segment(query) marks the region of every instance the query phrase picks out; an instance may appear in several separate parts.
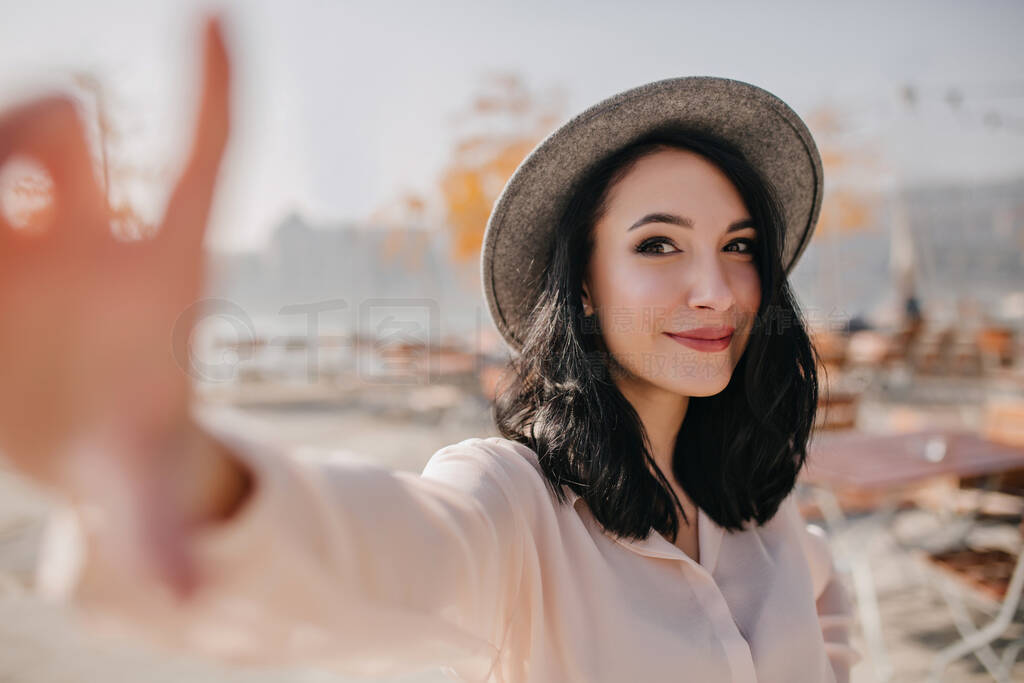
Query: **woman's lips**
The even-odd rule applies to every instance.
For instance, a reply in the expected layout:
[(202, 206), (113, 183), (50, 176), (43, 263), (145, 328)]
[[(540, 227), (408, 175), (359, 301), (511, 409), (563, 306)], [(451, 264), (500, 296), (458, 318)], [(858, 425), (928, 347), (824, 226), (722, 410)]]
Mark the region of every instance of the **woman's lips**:
[(730, 345), (733, 333), (718, 339), (701, 339), (677, 335), (669, 333), (664, 333), (669, 337), (681, 344), (699, 351), (708, 352), (715, 352), (725, 350)]

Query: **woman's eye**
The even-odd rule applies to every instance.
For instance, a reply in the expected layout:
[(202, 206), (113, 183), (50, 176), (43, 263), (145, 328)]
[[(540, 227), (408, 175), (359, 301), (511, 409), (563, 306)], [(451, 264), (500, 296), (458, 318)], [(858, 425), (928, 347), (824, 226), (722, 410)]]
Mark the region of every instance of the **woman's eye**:
[(660, 237), (656, 237), (645, 240), (636, 247), (636, 251), (640, 253), (648, 253), (659, 254), (672, 253), (666, 251), (663, 249), (652, 249), (655, 247), (660, 247), (669, 246), (675, 248), (671, 241), (666, 238)]
[(730, 243), (726, 248), (736, 245), (745, 245), (745, 249), (736, 250), (736, 253), (752, 254), (753, 252), (755, 240), (747, 238), (740, 238)]

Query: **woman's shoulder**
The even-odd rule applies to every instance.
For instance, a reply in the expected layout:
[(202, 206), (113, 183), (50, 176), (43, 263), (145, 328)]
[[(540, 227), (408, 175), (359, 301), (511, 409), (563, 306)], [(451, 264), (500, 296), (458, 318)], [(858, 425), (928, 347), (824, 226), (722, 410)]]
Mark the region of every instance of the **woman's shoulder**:
[(550, 503), (550, 494), (536, 453), (526, 445), (503, 437), (493, 436), (489, 437), (473, 437), (442, 447), (431, 456), (422, 472), (421, 477), (444, 481), (453, 485), (475, 491), (496, 487), (514, 504), (521, 504), (525, 502)]
[(475, 472), (517, 481), (521, 479), (532, 481), (543, 476), (537, 454), (529, 447), (516, 441), (497, 436), (489, 437), (472, 437), (440, 448), (429, 459), (423, 471), (423, 476), (433, 476), (437, 474), (459, 471)]

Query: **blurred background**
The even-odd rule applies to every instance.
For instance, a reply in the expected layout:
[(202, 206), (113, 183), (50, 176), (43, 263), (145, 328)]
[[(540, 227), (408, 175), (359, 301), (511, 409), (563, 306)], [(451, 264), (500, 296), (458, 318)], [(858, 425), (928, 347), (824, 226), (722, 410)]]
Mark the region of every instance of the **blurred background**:
[[(269, 439), (313, 449), (341, 449), (389, 466), (418, 472), (436, 449), (467, 437), (493, 434), (489, 402), (508, 355), (488, 317), (479, 282), (479, 250), (490, 207), (519, 161), (556, 126), (600, 99), (651, 80), (684, 75), (720, 75), (754, 83), (780, 96), (810, 125), (825, 162), (826, 196), (818, 230), (791, 278), (822, 358), (821, 455), (831, 438), (915, 435), (931, 429), (960, 430), (1003, 449), (999, 468), (951, 468), (871, 488), (833, 479), (804, 482), (805, 516), (838, 538), (862, 525), (872, 573), (836, 552), (862, 608), (854, 680), (922, 680), (943, 650), (971, 637), (964, 613), (981, 627), (1014, 597), (1024, 465), (1024, 146), (1024, 5), (1018, 2), (864, 2), (839, 6), (808, 2), (331, 2), (223, 2), (235, 72), (234, 128), (209, 237), (209, 294), (192, 344), (190, 365), (205, 406), (244, 420)], [(182, 159), (194, 109), (199, 21), (209, 2), (4, 2), (0, 33), (0, 105), (55, 88), (75, 95), (90, 129), (97, 161), (124, 240), (150, 235)], [(238, 673), (202, 663), (92, 643), (61, 612), (30, 597), (32, 570), (48, 501), (0, 468), (0, 680), (93, 681), (136, 669), (148, 680), (340, 680), (324, 672)], [(47, 178), (13, 163), (0, 170), (2, 208), (17, 219), (45, 202)], [(992, 680), (996, 667), (985, 653), (952, 661), (945, 680)], [(1001, 656), (1023, 635), (1013, 604), (1008, 625), (990, 647)], [(955, 521), (956, 537), (937, 539)]]

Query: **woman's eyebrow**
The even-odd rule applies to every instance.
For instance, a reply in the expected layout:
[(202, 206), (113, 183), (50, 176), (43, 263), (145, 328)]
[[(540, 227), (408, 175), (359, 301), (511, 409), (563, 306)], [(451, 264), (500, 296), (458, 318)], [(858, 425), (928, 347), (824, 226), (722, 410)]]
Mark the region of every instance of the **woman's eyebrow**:
[[(646, 224), (653, 223), (667, 223), (676, 225), (686, 228), (693, 229), (693, 221), (689, 218), (667, 213), (651, 213), (638, 220), (628, 228), (627, 232)], [(743, 229), (748, 227), (753, 228), (755, 227), (753, 220), (748, 218), (733, 222), (726, 231), (727, 233)]]

